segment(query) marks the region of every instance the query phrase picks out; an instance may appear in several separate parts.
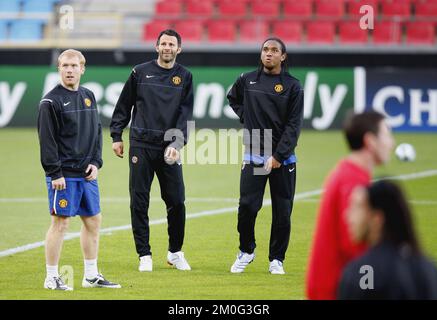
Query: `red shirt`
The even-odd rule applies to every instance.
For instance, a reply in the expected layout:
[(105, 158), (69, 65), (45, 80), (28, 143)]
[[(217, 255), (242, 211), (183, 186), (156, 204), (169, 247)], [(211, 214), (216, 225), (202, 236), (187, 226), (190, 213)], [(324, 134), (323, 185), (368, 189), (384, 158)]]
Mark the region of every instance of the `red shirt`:
[(366, 249), (365, 244), (354, 244), (351, 239), (348, 228), (346, 218), (346, 210), (349, 204), (349, 198), (354, 188), (360, 185), (369, 185), (371, 177), (370, 172), (348, 160), (342, 160), (328, 177), (325, 183), (323, 195), (321, 201), (315, 235), (311, 254), (310, 258), (306, 282), (306, 294), (309, 299), (336, 299), (337, 287), (342, 271), (346, 264), (356, 257), (362, 254)]

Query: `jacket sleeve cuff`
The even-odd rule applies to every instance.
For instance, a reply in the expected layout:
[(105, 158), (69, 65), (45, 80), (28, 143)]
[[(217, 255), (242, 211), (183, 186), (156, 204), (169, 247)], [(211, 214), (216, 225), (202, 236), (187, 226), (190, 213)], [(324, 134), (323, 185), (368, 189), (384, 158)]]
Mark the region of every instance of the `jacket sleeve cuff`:
[(277, 152), (276, 151), (273, 155), (273, 156), (278, 162), (282, 163), (287, 159), (283, 157)]
[(114, 134), (114, 133), (110, 136), (112, 136), (113, 143), (117, 142), (121, 142), (123, 141), (122, 139), (122, 135), (120, 134)]
[(184, 144), (177, 141), (175, 141), (171, 143), (167, 146), (170, 147), (171, 147), (179, 151), (183, 148)]
[(95, 166), (96, 166), (99, 170), (102, 166), (101, 162), (96, 160), (92, 160), (91, 162), (90, 160), (90, 164), (94, 165)]
[(55, 180), (63, 177), (63, 174), (61, 169), (58, 170), (50, 174), (49, 173), (49, 177), (53, 180)]

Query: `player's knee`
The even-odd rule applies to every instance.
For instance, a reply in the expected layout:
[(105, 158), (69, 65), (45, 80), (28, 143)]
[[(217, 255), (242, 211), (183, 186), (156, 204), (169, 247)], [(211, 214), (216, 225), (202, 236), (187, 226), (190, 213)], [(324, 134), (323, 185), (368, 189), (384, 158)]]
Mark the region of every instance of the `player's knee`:
[(85, 217), (83, 218), (84, 226), (87, 230), (87, 231), (91, 233), (98, 234), (98, 233), (100, 229), (102, 219), (101, 214), (99, 214), (89, 217)]
[(181, 199), (175, 199), (172, 201), (165, 201), (167, 209), (167, 212), (173, 211), (176, 212), (180, 212), (185, 211), (185, 204), (183, 200)]
[(263, 203), (259, 204), (256, 202), (252, 201), (248, 201), (242, 200), (239, 205), (239, 212), (242, 214), (249, 214), (253, 215), (258, 213), (257, 212), (261, 209), (262, 204)]
[(68, 231), (70, 218), (64, 217), (53, 217), (52, 222), (52, 230), (55, 232), (64, 234)]

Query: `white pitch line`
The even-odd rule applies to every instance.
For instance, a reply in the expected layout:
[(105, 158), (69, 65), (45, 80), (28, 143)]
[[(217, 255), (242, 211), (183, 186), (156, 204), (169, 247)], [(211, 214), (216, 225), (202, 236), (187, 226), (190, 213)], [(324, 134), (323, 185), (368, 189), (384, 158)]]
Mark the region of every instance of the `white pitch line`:
[[(213, 198), (206, 198), (193, 197), (189, 198), (186, 198), (186, 202), (201, 202), (199, 203), (208, 202), (219, 202), (238, 203), (239, 199), (237, 198), (221, 198), (217, 197)], [(48, 201), (47, 198), (0, 198), (0, 203), (45, 203)], [(103, 197), (100, 202), (107, 203), (125, 203), (130, 201), (129, 197)], [(152, 202), (160, 202), (163, 200), (158, 197), (151, 197), (150, 200)]]
[[(238, 207), (230, 207), (203, 211), (187, 215), (185, 219), (191, 219), (208, 216), (238, 211)], [(0, 257), (3, 257), (30, 250), (44, 246), (44, 241), (37, 242), (9, 249), (0, 252)], [(433, 176), (437, 175), (437, 170), (431, 170), (427, 171), (383, 178), (383, 179), (404, 180), (410, 180)], [(304, 192), (295, 195), (295, 200), (300, 200), (320, 195), (324, 191), (321, 189), (312, 191)], [(126, 230), (132, 229), (130, 224), (128, 225), (105, 228), (100, 230), (100, 233), (105, 234), (111, 233), (115, 231)], [(157, 225), (167, 223), (167, 218), (149, 221), (149, 225)], [(68, 240), (80, 237), (80, 232), (67, 234), (63, 239)], [(268, 199), (263, 201), (263, 206), (267, 206), (271, 205), (271, 200)], [(200, 198), (192, 198), (196, 200)]]

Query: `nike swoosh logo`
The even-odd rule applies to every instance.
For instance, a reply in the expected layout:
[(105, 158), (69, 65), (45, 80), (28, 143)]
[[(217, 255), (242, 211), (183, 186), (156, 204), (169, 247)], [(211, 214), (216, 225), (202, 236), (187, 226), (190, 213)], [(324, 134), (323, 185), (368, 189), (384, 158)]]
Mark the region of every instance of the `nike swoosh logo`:
[(290, 169), (289, 170), (290, 173), (294, 171), (296, 169), (294, 168)]
[(146, 78), (152, 78), (156, 76), (153, 75), (146, 75)]
[(70, 104), (71, 102), (72, 101), (65, 103), (62, 105), (66, 106)]
[(250, 81), (249, 84), (254, 84), (258, 82), (255, 81)]

